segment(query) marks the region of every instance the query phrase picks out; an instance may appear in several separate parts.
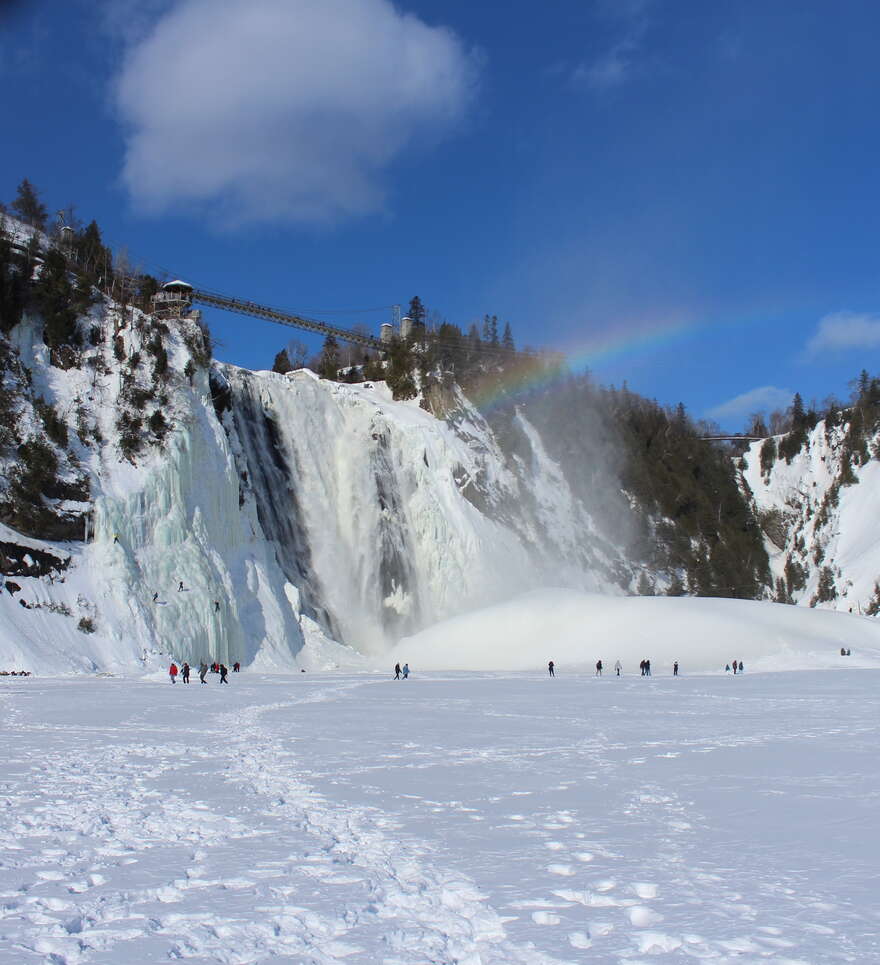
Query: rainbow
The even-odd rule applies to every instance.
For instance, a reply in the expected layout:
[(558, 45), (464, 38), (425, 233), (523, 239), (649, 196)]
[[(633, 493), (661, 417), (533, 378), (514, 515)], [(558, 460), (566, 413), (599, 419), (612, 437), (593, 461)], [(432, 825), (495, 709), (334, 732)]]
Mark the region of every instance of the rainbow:
[(495, 408), (513, 401), (534, 391), (547, 387), (564, 378), (567, 373), (581, 371), (639, 352), (664, 346), (691, 335), (706, 327), (701, 322), (677, 320), (671, 322), (666, 320), (632, 329), (599, 332), (559, 353), (562, 364), (530, 367), (520, 370), (514, 369), (496, 382), (471, 394), (471, 400), (484, 415)]

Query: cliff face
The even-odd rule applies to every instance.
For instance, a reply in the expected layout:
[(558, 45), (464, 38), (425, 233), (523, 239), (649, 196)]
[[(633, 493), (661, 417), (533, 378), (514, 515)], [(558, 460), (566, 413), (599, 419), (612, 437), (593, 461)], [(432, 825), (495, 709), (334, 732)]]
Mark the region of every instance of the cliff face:
[(787, 458), (776, 454), (779, 444), (754, 443), (743, 457), (741, 466), (743, 486), (764, 532), (776, 588), (778, 601), (865, 613), (877, 599), (877, 585), (880, 580), (880, 542), (877, 525), (880, 518), (880, 434), (859, 418), (859, 447), (853, 447), (853, 417), (859, 415), (855, 408), (841, 414), (832, 424), (823, 420), (807, 433), (801, 446)]
[[(878, 435), (866, 437), (869, 407), (859, 411), (859, 433), (842, 417), (786, 444), (784, 460), (755, 445), (736, 465), (700, 439), (683, 415), (673, 415), (648, 400), (572, 378), (558, 390), (497, 408), (487, 422), (445, 371), (420, 398), (396, 402), (384, 381), (344, 384), (318, 378), (313, 372), (253, 372), (211, 361), (210, 336), (196, 317), (159, 319), (65, 281), (63, 263), (54, 265), (54, 301), (0, 319), (0, 571), (0, 670), (18, 665), (53, 670), (131, 667), (155, 654), (283, 667), (339, 665), (460, 613), (546, 586), (607, 593), (732, 595), (834, 607), (868, 607), (880, 569), (875, 545)], [(776, 585), (767, 584), (767, 559), (756, 527), (761, 523)]]
[(200, 328), (190, 319), (161, 321), (104, 300), (80, 320), (84, 343), (61, 368), (43, 344), (41, 319), (26, 316), (5, 341), (4, 385), (14, 440), (6, 440), (0, 480), (5, 542), (18, 549), (39, 548), (65, 561), (63, 572), (23, 575), (10, 563), (18, 587), (4, 593), (9, 659), (38, 651), (49, 665), (89, 667), (136, 660), (144, 650), (164, 650), (191, 662), (206, 658), (280, 665), (309, 660), (305, 639), (338, 656), (327, 640), (373, 651), (451, 614), (545, 584), (612, 591), (613, 550), (596, 536), (597, 526), (523, 414), (516, 417), (520, 439), (516, 456), (506, 456), (491, 429), (457, 389), (451, 393), (452, 408), (441, 421), (413, 402), (394, 402), (384, 382), (348, 385), (325, 381), (304, 370), (284, 376), (205, 362)]

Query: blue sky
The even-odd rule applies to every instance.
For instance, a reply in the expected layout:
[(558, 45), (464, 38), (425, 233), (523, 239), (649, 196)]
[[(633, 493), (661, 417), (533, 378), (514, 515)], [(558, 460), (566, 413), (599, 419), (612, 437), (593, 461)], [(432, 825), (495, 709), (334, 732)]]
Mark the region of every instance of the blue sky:
[[(382, 309), (325, 316), (341, 323), (380, 324), (388, 306), (418, 293), (427, 306), (463, 327), (489, 311), (510, 322), (518, 342), (561, 349), (605, 382), (615, 382), (738, 429), (749, 411), (778, 406), (797, 389), (806, 399), (847, 394), (847, 382), (862, 368), (880, 371), (880, 268), (878, 179), (880, 66), (875, 55), (880, 9), (868, 2), (711, 3), (682, 0), (564, 0), (541, 6), (514, 0), (503, 6), (448, 0), (412, 0), (395, 8), (385, 0), (121, 0), (0, 2), (0, 69), (3, 85), (0, 196), (10, 201), (20, 177), (30, 177), (53, 209), (75, 202), (81, 218), (95, 217), (114, 246), (126, 246), (134, 261), (218, 290), (321, 316), (325, 310)], [(289, 333), (266, 323), (211, 313), (219, 357), (252, 367), (267, 367)]]

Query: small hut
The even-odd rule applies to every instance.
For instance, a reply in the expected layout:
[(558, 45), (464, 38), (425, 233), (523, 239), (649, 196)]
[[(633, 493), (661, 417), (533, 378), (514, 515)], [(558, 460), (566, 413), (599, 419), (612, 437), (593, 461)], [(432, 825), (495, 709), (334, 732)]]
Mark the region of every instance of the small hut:
[(193, 286), (181, 280), (174, 280), (164, 284), (161, 289), (152, 298), (154, 313), (159, 314), (179, 316), (186, 314), (192, 303)]

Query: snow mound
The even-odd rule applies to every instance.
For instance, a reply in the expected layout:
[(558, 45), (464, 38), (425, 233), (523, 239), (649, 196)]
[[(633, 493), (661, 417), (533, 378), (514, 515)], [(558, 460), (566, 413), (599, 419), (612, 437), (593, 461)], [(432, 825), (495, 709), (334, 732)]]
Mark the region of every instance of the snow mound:
[[(747, 671), (880, 666), (880, 623), (869, 618), (770, 603), (724, 599), (649, 597), (610, 597), (559, 589), (537, 591), (494, 606), (447, 620), (401, 641), (391, 656), (421, 669), (520, 670), (543, 668), (551, 658), (561, 668), (592, 668), (601, 658), (606, 673), (613, 673), (614, 662), (620, 659), (625, 673), (638, 672), (639, 661), (650, 658), (654, 673), (669, 673), (675, 660), (684, 672), (702, 672), (721, 669), (734, 660), (743, 661)], [(841, 657), (840, 648), (852, 649), (852, 656)]]

